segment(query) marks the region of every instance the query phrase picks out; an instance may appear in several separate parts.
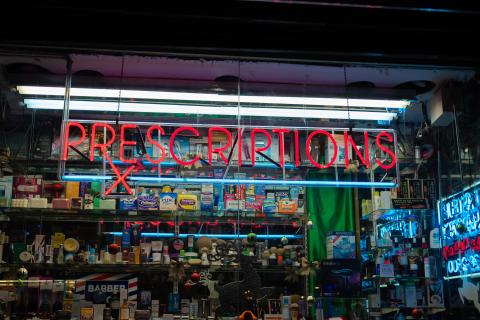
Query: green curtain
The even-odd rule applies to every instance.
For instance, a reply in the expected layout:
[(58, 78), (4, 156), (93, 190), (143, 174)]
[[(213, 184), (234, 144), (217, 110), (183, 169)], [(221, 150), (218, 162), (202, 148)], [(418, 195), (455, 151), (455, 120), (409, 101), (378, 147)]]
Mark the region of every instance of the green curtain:
[[(351, 188), (338, 188), (334, 187), (316, 188), (310, 187), (306, 189), (306, 202), (309, 218), (313, 222), (313, 226), (308, 235), (308, 252), (310, 261), (319, 261), (327, 258), (326, 253), (326, 237), (329, 231), (355, 231), (355, 223), (353, 201), (353, 192)], [(308, 180), (334, 180), (335, 176), (319, 173), (310, 173), (307, 177)], [(316, 277), (310, 277), (309, 286), (309, 291), (313, 296), (318, 293), (313, 289), (317, 283)]]

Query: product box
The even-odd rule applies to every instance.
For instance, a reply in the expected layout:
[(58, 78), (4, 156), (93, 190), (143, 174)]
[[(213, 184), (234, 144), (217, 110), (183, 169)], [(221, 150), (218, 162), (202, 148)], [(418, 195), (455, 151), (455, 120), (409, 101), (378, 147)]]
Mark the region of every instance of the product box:
[(321, 294), (325, 297), (355, 297), (359, 295), (361, 290), (360, 262), (355, 260), (325, 260), (321, 261), (321, 266), (320, 270), (321, 274)]
[(5, 177), (0, 177), (0, 207), (9, 207), (11, 202), (12, 196), (13, 176), (3, 176)]
[(274, 199), (270, 198), (267, 197), (264, 201), (262, 206), (262, 210), (264, 214), (268, 214), (268, 213), (272, 214), (277, 212), (277, 204)]
[(227, 199), (225, 202), (225, 209), (228, 211), (244, 211), (245, 209), (245, 201), (244, 199), (240, 200), (232, 199)]
[(99, 199), (99, 209), (108, 210), (115, 210), (116, 208), (116, 200), (114, 199)]
[(119, 201), (119, 209), (122, 210), (137, 210), (137, 198), (135, 197), (130, 197), (126, 198), (121, 198)]
[(176, 211), (177, 209), (177, 194), (172, 192), (161, 192), (159, 198), (159, 206), (160, 210), (165, 211)]
[(137, 199), (138, 209), (140, 211), (158, 211), (159, 209), (159, 196), (156, 189), (141, 188), (140, 187), (139, 192)]
[(66, 183), (65, 190), (65, 198), (69, 199), (79, 197), (80, 195), (80, 182), (71, 181), (67, 181)]
[(94, 209), (94, 199), (93, 195), (87, 193), (87, 194), (84, 195), (84, 199), (83, 206), (84, 209), (90, 210)]
[(71, 199), (71, 208), (74, 209), (83, 209), (83, 198), (81, 197), (74, 197), (72, 198)]
[(28, 175), (26, 176), (17, 176), (13, 177), (13, 187), (12, 194), (14, 199), (27, 199), (31, 197), (36, 197), (36, 196), (40, 197), (42, 193), (42, 175)]
[(59, 198), (56, 198), (52, 199), (52, 208), (57, 209), (70, 209), (71, 207), (71, 199)]
[(297, 201), (293, 200), (285, 199), (280, 199), (282, 200), (278, 201), (278, 213), (287, 214), (293, 214), (297, 212)]
[(247, 196), (245, 200), (245, 208), (247, 212), (261, 212), (262, 210), (263, 199), (262, 196), (258, 196), (252, 195), (254, 196)]
[[(345, 149), (344, 138), (343, 134), (334, 134), (332, 135), (336, 142), (337, 146), (337, 156), (334, 164), (342, 166), (345, 166)], [(330, 139), (326, 139), (327, 143), (327, 147), (325, 151), (325, 157), (324, 164), (329, 163), (332, 158), (335, 151), (334, 146)], [(318, 158), (314, 157), (320, 152), (316, 150), (319, 149), (319, 144), (315, 142), (315, 136), (312, 140), (311, 153), (313, 159), (315, 160)], [(352, 148), (351, 144), (348, 144), (348, 154), (352, 156)], [(318, 162), (321, 163), (320, 158)]]
[(327, 234), (327, 259), (355, 259), (356, 255), (356, 249), (355, 236), (354, 232), (340, 231), (332, 231)]
[(214, 205), (214, 197), (213, 193), (204, 193), (202, 192), (200, 196), (200, 207), (202, 211), (213, 211)]
[(81, 307), (80, 312), (80, 320), (94, 320), (94, 308), (93, 306), (91, 307)]
[(28, 207), (31, 208), (47, 208), (48, 206), (48, 202), (47, 198), (43, 198), (37, 197), (36, 198), (32, 198), (28, 199)]
[(189, 194), (178, 194), (178, 208), (182, 210), (191, 211), (198, 210), (199, 208), (198, 198), (197, 195)]

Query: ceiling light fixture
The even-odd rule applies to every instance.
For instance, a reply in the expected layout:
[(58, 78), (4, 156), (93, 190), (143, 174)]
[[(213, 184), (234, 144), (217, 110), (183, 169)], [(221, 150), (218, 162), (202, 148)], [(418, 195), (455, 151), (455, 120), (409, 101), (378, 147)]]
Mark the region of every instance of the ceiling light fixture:
[[(298, 105), (333, 106), (342, 107), (384, 108), (393, 109), (404, 109), (410, 104), (409, 100), (368, 99), (361, 99), (353, 98), (349, 99), (345, 98), (304, 97), (286, 96), (223, 95), (214, 93), (197, 93), (181, 92), (159, 91), (133, 90), (105, 89), (87, 88), (71, 88), (70, 96), (73, 97), (109, 98), (167, 100), (190, 101), (207, 101), (211, 102), (242, 103), (275, 104)], [(65, 87), (35, 86), (17, 86), (17, 91), (23, 95), (48, 96), (57, 96), (64, 97)]]
[[(329, 119), (377, 120), (391, 121), (398, 113), (392, 112), (358, 111), (338, 110), (303, 108), (285, 108), (263, 107), (244, 107), (240, 108), (234, 107), (186, 105), (168, 104), (144, 103), (97, 101), (82, 101), (70, 100), (69, 109), (73, 111), (112, 112), (162, 113), (173, 114), (195, 114), (212, 115), (235, 116), (239, 115), (244, 116), (273, 117)], [(64, 106), (64, 100), (44, 99), (23, 99), (28, 109), (58, 110), (62, 110)]]

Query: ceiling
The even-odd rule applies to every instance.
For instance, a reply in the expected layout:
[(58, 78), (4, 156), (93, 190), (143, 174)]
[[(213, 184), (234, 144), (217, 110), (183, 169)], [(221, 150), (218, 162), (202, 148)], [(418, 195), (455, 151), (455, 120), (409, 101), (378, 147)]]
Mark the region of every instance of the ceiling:
[[(475, 74), (474, 70), (433, 67), (412, 67), (396, 65), (380, 66), (361, 64), (335, 65), (315, 65), (272, 62), (199, 59), (184, 59), (168, 57), (152, 57), (127, 55), (123, 56), (100, 55), (70, 54), (74, 79), (76, 74), (93, 74), (105, 79), (114, 78), (121, 78), (123, 83), (127, 83), (129, 79), (163, 79), (168, 82), (177, 80), (214, 81), (224, 76), (238, 76), (244, 84), (261, 83), (268, 88), (277, 84), (290, 84), (304, 86), (320, 86), (330, 88), (345, 88), (345, 84), (352, 85), (366, 83), (371, 87), (395, 91), (402, 87), (405, 88), (405, 83), (419, 81), (432, 82), (432, 87), (426, 92), (419, 86), (414, 96), (420, 101), (427, 101), (435, 90), (444, 83), (451, 80), (456, 81), (466, 81), (472, 78)], [(10, 101), (20, 101), (18, 95), (10, 91), (16, 86), (15, 79), (38, 79), (55, 77), (63, 84), (66, 71), (66, 60), (62, 58), (50, 57), (36, 57), (5, 55), (0, 57), (0, 67), (3, 71), (1, 76), (3, 89), (9, 90)], [(406, 113), (406, 121), (421, 121), (421, 111), (417, 104)], [(413, 89), (408, 84), (406, 88)]]

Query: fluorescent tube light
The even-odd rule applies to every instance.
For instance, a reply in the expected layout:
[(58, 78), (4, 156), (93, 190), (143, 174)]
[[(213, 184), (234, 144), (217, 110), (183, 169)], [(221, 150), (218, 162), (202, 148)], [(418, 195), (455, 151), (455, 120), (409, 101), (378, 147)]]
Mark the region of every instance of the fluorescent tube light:
[[(193, 236), (197, 238), (200, 237), (206, 237), (224, 239), (229, 239), (246, 238), (249, 236), (245, 234), (182, 234), (177, 235), (181, 238), (186, 238), (189, 236)], [(299, 239), (303, 238), (303, 235), (281, 234), (271, 234), (267, 235), (256, 235), (257, 239), (280, 239), (284, 237), (288, 239)], [(142, 232), (141, 235), (143, 237), (173, 237), (176, 235), (173, 233), (162, 233)], [(104, 232), (104, 234), (108, 234), (117, 236), (121, 236), (123, 232)]]
[[(402, 109), (407, 107), (411, 103), (407, 100), (369, 99), (323, 98), (305, 97), (281, 96), (223, 95), (219, 94), (198, 93), (159, 91), (129, 90), (109, 89), (80, 88), (71, 88), (70, 97), (83, 97), (141, 99), (164, 100), (195, 101), (226, 102), (231, 103), (247, 103), (270, 104), (305, 105), (352, 107), (377, 108)], [(17, 86), (18, 92), (23, 95), (52, 96), (64, 96), (65, 88), (61, 87), (25, 86)]]
[[(229, 185), (238, 184), (269, 185), (307, 186), (318, 187), (349, 187), (372, 188), (393, 188), (397, 187), (397, 184), (393, 182), (372, 182), (350, 181), (334, 181), (298, 180), (272, 180), (250, 179), (226, 179), (204, 178), (183, 178), (161, 177), (151, 177), (133, 176), (128, 179), (132, 181), (166, 183), (216, 183)], [(64, 175), (61, 180), (72, 181), (80, 181), (99, 180), (107, 178), (103, 180), (111, 180), (113, 176), (78, 175), (77, 175)]]
[[(386, 120), (391, 121), (398, 113), (363, 111), (326, 110), (303, 108), (243, 107), (239, 108), (235, 107), (207, 106), (183, 105), (168, 104), (140, 103), (97, 101), (79, 101), (71, 100), (68, 108), (73, 111), (127, 112), (150, 113), (187, 114), (219, 115), (234, 116), (284, 117), (299, 118), (333, 119), (372, 120)], [(24, 99), (24, 103), (31, 109), (58, 110), (62, 110), (64, 105), (64, 100), (42, 99)]]

